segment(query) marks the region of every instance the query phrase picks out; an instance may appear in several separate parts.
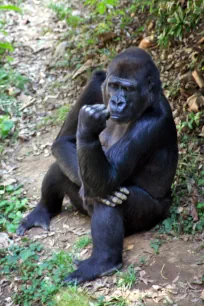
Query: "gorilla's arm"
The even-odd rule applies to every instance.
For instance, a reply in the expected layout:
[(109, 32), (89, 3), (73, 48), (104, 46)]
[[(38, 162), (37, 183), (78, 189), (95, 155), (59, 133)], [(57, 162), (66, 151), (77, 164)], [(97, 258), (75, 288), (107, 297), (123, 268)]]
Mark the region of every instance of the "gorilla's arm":
[(91, 79), (87, 85), (76, 103), (68, 115), (57, 137), (52, 146), (52, 153), (56, 159), (57, 163), (64, 174), (74, 183), (80, 186), (81, 184), (78, 174), (78, 166), (76, 148), (76, 133), (77, 129), (78, 119), (79, 112), (82, 106), (86, 104), (92, 105), (96, 103), (103, 103), (101, 89), (101, 85), (105, 79), (106, 75), (105, 71), (98, 71), (93, 74)]
[[(95, 106), (90, 107), (83, 107), (80, 112), (77, 135), (77, 147), (78, 159), (80, 171), (80, 175), (83, 182), (85, 197), (103, 197), (110, 193), (117, 188), (122, 185), (125, 180), (130, 177), (132, 172), (140, 161), (148, 154), (149, 154), (158, 147), (158, 143), (161, 145), (164, 121), (169, 119), (159, 115), (159, 117), (156, 112), (151, 112), (151, 115), (143, 115), (120, 140), (109, 149), (105, 154), (101, 146), (99, 139), (99, 132), (104, 129), (107, 113), (105, 113), (106, 109)], [(164, 125), (167, 126), (167, 121)]]

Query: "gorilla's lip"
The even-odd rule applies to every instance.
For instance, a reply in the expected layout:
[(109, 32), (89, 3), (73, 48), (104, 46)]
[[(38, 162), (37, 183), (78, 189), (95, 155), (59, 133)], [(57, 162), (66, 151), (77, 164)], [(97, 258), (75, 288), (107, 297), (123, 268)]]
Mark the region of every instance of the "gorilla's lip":
[(126, 119), (129, 119), (125, 116), (117, 115), (112, 114), (114, 115), (110, 115), (110, 119), (114, 121), (120, 122), (124, 122), (129, 121)]

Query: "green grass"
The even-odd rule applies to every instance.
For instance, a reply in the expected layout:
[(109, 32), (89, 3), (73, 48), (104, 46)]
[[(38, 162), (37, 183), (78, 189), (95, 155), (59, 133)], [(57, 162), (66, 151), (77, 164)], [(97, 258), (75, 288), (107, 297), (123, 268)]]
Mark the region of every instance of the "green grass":
[(27, 306), (34, 305), (46, 305), (50, 306), (55, 304), (52, 297), (59, 291), (62, 286), (62, 281), (67, 274), (73, 271), (72, 254), (61, 251), (54, 254), (46, 260), (42, 260), (43, 249), (40, 244), (26, 241), (20, 246), (16, 244), (5, 250), (1, 250), (0, 262), (1, 270), (1, 274), (7, 279), (13, 281), (15, 276), (19, 281), (15, 280), (19, 290), (13, 294), (13, 300), (15, 304)]
[(53, 112), (51, 116), (48, 116), (44, 118), (38, 123), (37, 124), (37, 128), (39, 129), (43, 127), (43, 126), (58, 125), (62, 125), (62, 124), (65, 120), (69, 111), (70, 111), (71, 107), (71, 105), (63, 105), (65, 106), (61, 106), (60, 108)]
[(82, 249), (86, 247), (90, 244), (91, 244), (92, 240), (91, 237), (90, 237), (86, 235), (85, 235), (81, 237), (76, 241), (75, 246), (77, 249)]
[(85, 292), (81, 291), (75, 286), (74, 287), (70, 287), (64, 290), (62, 290), (55, 296), (53, 300), (55, 301), (56, 305), (57, 306), (96, 306), (97, 304), (95, 299), (89, 297)]
[(118, 287), (122, 287), (127, 289), (131, 289), (136, 282), (137, 280), (136, 272), (133, 265), (130, 265), (127, 270), (128, 271), (122, 272), (117, 272), (117, 274), (116, 274), (118, 279), (117, 280), (117, 285)]
[(24, 76), (10, 68), (9, 65), (3, 65), (5, 66), (0, 66), (0, 108), (7, 113), (16, 115), (17, 116), (20, 114), (19, 109), (19, 103), (16, 102), (16, 98), (15, 97), (18, 92), (21, 91), (25, 90), (25, 86), (28, 82), (30, 80)]
[(4, 186), (0, 184), (0, 231), (2, 231), (15, 232), (19, 224), (19, 223), (23, 216), (23, 212), (26, 210), (27, 198), (24, 197), (22, 193), (23, 193), (22, 185), (14, 185)]

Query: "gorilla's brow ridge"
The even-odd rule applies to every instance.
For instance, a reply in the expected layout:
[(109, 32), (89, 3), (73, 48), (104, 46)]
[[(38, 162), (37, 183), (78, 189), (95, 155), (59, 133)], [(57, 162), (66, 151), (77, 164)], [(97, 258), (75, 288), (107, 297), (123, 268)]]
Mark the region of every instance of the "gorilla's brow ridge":
[(111, 83), (113, 83), (125, 86), (130, 86), (135, 87), (139, 84), (134, 80), (127, 79), (125, 78), (115, 77), (110, 75), (109, 78), (108, 82), (109, 81)]

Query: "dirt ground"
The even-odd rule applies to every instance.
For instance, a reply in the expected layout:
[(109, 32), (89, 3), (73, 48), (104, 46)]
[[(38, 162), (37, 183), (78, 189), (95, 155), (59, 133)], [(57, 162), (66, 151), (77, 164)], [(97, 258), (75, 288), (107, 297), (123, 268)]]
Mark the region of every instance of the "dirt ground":
[[(184, 236), (176, 237), (164, 235), (159, 236), (163, 243), (157, 256), (150, 246), (151, 239), (158, 238), (158, 233), (150, 231), (126, 238), (124, 242), (124, 262), (123, 271), (130, 264), (138, 265), (138, 281), (131, 290), (123, 290), (116, 287), (116, 276), (103, 277), (102, 279), (82, 285), (96, 296), (103, 295), (107, 297), (121, 295), (121, 290), (123, 295), (129, 301), (129, 305), (136, 305), (136, 301), (142, 296), (144, 305), (160, 305), (199, 306), (204, 305), (200, 298), (203, 286), (198, 283), (204, 272), (204, 250), (201, 246), (202, 242), (199, 236)], [(51, 11), (46, 8), (47, 1), (24, 1), (25, 15), (16, 17), (12, 14), (13, 22), (9, 31), (14, 40), (19, 41), (19, 45), (15, 52), (16, 68), (31, 78), (33, 87), (30, 91), (30, 96), (36, 99), (35, 105), (31, 105), (27, 113), (31, 118), (28, 125), (34, 121), (44, 110), (49, 114), (48, 104), (44, 103), (49, 94), (48, 90), (51, 82), (60, 81), (61, 75), (59, 71), (52, 75), (47, 68), (48, 59), (52, 57), (56, 47), (56, 43), (63, 33), (63, 23), (57, 23)], [(15, 168), (13, 175), (19, 182), (23, 184), (29, 201), (29, 209), (35, 206), (40, 196), (40, 190), (42, 179), (53, 159), (50, 152), (50, 146), (60, 127), (44, 128), (32, 137), (28, 136), (28, 141), (22, 141), (15, 146)], [(56, 250), (61, 249), (68, 250), (82, 234), (90, 234), (90, 219), (71, 209), (65, 211), (51, 221), (51, 230), (47, 233), (39, 228), (34, 228), (27, 232), (27, 236), (42, 243), (48, 249)], [(82, 258), (88, 257), (91, 252), (91, 246), (87, 246), (80, 254)], [(48, 26), (57, 29), (53, 34), (43, 34), (43, 29)], [(68, 97), (60, 95), (60, 103), (66, 103)], [(139, 265), (141, 258), (145, 259), (145, 264)], [(26, 125), (22, 129), (22, 135), (25, 136)], [(70, 204), (66, 199), (64, 207)], [(14, 156), (12, 151), (9, 156)]]

